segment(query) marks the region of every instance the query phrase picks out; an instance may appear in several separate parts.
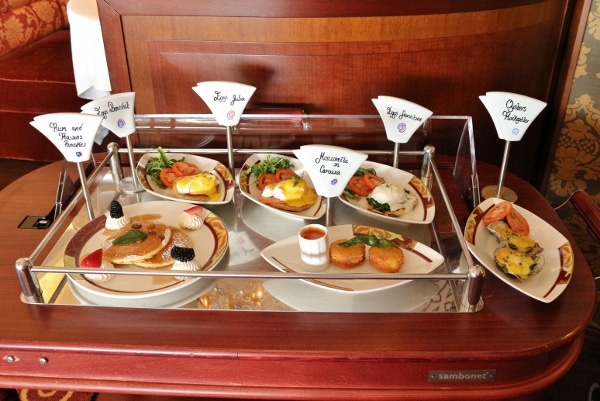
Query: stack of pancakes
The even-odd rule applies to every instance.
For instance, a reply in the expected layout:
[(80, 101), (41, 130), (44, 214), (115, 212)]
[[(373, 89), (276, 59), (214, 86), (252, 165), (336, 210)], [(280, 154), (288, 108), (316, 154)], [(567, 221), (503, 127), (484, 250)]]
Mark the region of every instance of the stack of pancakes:
[[(133, 264), (141, 267), (154, 269), (171, 265), (176, 261), (171, 256), (171, 249), (175, 246), (189, 248), (193, 247), (192, 242), (188, 235), (181, 229), (161, 223), (152, 221), (148, 222), (141, 222), (137, 221), (130, 224), (111, 234), (103, 243), (103, 258), (115, 264)], [(145, 239), (136, 241), (122, 245), (113, 244), (113, 241), (127, 234), (129, 231), (135, 229), (143, 232), (147, 235)]]

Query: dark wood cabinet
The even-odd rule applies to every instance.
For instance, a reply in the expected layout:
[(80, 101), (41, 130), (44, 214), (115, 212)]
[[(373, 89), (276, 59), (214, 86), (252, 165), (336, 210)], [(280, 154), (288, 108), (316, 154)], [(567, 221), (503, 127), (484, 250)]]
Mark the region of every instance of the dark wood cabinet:
[(394, 0), (350, 2), (340, 0), (324, 1), (253, 0), (247, 1), (149, 0), (141, 4), (124, 0), (98, 0), (112, 84), (114, 92), (135, 91), (137, 113), (205, 113), (209, 110), (191, 88), (199, 81), (226, 80), (246, 83), (257, 87), (249, 108), (300, 108), (310, 114), (377, 114), (370, 98), (382, 95), (401, 97), (425, 106), (438, 115), (471, 115), (474, 122), (478, 159), (499, 165), (503, 154), (503, 142), (499, 140), (490, 118), (478, 97), (489, 91), (507, 91), (527, 95), (547, 102), (548, 106), (530, 128), (522, 141), (512, 146), (508, 170), (534, 182), (545, 169), (557, 120), (560, 116), (561, 100), (571, 60), (575, 30), (582, 5), (570, 0), (504, 1), (458, 1), (432, 0), (425, 2)]

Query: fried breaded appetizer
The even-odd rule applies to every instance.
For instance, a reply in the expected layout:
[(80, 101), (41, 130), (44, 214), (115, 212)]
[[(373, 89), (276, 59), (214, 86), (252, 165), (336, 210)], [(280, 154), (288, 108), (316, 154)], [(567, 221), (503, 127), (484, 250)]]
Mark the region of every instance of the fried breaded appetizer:
[(394, 246), (388, 246), (384, 247), (370, 247), (369, 254), (370, 263), (378, 270), (388, 273), (395, 273), (400, 270), (404, 263), (404, 255), (402, 249)]
[(348, 241), (345, 239), (340, 239), (331, 243), (329, 250), (330, 262), (339, 267), (349, 269), (357, 266), (364, 262), (365, 258), (365, 251), (366, 247), (364, 243), (359, 243), (343, 247), (338, 244)]

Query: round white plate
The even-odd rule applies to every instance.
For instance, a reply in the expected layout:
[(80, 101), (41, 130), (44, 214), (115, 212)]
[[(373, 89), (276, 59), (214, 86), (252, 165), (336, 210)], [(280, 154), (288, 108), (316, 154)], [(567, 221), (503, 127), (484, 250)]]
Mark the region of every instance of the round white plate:
[(377, 176), (381, 177), (388, 183), (403, 187), (415, 195), (417, 199), (417, 204), (411, 211), (400, 217), (390, 216), (378, 213), (367, 208), (366, 200), (357, 201), (349, 198), (343, 194), (338, 198), (346, 204), (363, 213), (367, 213), (368, 215), (398, 222), (403, 222), (415, 224), (427, 224), (431, 223), (435, 215), (435, 202), (428, 188), (424, 185), (422, 181), (412, 174), (402, 170), (378, 163), (367, 161), (360, 166), (363, 168), (371, 168), (375, 169)]
[[(408, 237), (377, 228), (366, 226), (349, 224), (344, 225), (328, 227), (328, 234), (330, 243), (339, 239), (350, 239), (357, 235), (379, 235), (394, 241), (404, 250), (404, 264), (399, 273), (389, 273), (397, 275), (409, 273), (429, 273), (442, 264), (443, 256), (434, 250)], [(308, 273), (302, 266), (297, 234), (270, 245), (260, 252), (264, 259), (276, 268), (283, 272)], [(358, 293), (376, 291), (405, 284), (411, 280), (387, 280), (365, 279), (331, 280), (315, 280), (305, 280), (314, 285), (335, 291), (350, 292)], [(381, 273), (372, 266), (368, 259), (368, 246), (367, 249), (367, 256), (362, 264), (352, 269), (343, 269), (332, 264), (321, 273), (334, 274), (340, 274)]]
[(314, 220), (318, 219), (324, 215), (326, 211), (326, 200), (323, 196), (318, 196), (316, 203), (308, 209), (303, 211), (295, 212), (278, 209), (260, 202), (261, 192), (256, 185), (256, 177), (244, 173), (254, 165), (263, 161), (268, 157), (281, 157), (290, 160), (294, 166), (293, 170), (299, 175), (303, 175), (309, 187), (314, 187), (308, 174), (304, 174), (304, 169), (300, 161), (296, 159), (282, 155), (265, 153), (263, 154), (254, 154), (247, 159), (241, 168), (238, 179), (240, 191), (244, 196), (266, 208), (281, 214), (298, 218)]
[[(115, 275), (107, 282), (90, 281), (84, 274), (68, 274), (68, 281), (74, 292), (88, 303), (107, 306), (153, 307), (165, 307), (183, 302), (197, 294), (206, 284), (207, 280), (196, 278), (180, 281), (171, 276), (132, 275)], [(215, 268), (228, 250), (228, 233), (224, 222), (210, 211), (202, 228), (194, 231), (186, 230), (193, 243), (196, 256), (195, 260), (202, 271), (209, 271)], [(79, 267), (81, 258), (101, 247), (103, 242), (112, 232), (103, 228), (107, 217), (103, 215), (93, 220), (79, 230), (65, 247), (64, 266), (71, 268)], [(184, 203), (165, 201), (154, 201), (123, 206), (124, 214), (131, 219), (141, 215), (178, 228), (178, 216), (190, 206)], [(125, 268), (146, 271), (151, 270), (129, 265), (118, 265)], [(85, 269), (86, 273), (95, 271), (95, 269)], [(102, 270), (102, 273), (110, 273), (110, 270)], [(161, 270), (170, 270), (170, 266)]]
[(574, 265), (572, 246), (565, 237), (538, 216), (515, 204), (513, 206), (527, 221), (530, 227), (529, 237), (536, 241), (544, 249), (542, 253), (544, 264), (540, 272), (522, 281), (506, 274), (496, 265), (493, 259), (493, 253), (498, 244), (495, 238), (482, 223), (483, 215), (494, 205), (504, 200), (496, 198), (491, 198), (484, 201), (472, 212), (467, 221), (464, 234), (470, 252), (493, 274), (510, 286), (527, 295), (542, 302), (549, 303), (556, 299), (564, 290), (570, 281)]
[(231, 201), (234, 195), (235, 183), (233, 178), (229, 169), (219, 162), (215, 160), (199, 156), (187, 154), (173, 153), (165, 153), (169, 159), (179, 160), (183, 158), (187, 162), (194, 164), (202, 171), (209, 172), (216, 176), (220, 194), (219, 200), (215, 201), (209, 201), (203, 200), (201, 196), (187, 195), (183, 195), (175, 196), (171, 188), (162, 188), (153, 181), (151, 177), (146, 174), (146, 165), (152, 159), (161, 156), (157, 153), (148, 153), (142, 156), (136, 168), (136, 172), (140, 183), (145, 190), (162, 198), (172, 200), (197, 204), (213, 205), (227, 203)]

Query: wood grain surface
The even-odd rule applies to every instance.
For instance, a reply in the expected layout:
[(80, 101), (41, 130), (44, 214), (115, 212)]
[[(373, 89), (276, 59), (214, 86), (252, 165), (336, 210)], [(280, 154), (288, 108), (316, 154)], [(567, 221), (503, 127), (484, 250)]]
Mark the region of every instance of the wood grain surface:
[[(44, 230), (21, 230), (16, 227), (24, 214), (44, 211), (52, 204), (54, 193), (47, 188), (59, 171), (59, 165), (53, 163), (18, 180), (0, 192), (0, 240), (3, 244), (0, 303), (4, 323), (0, 329), (1, 374), (0, 386), (148, 394), (291, 399), (308, 398), (448, 399), (449, 391), (459, 399), (515, 398), (531, 396), (560, 378), (576, 360), (582, 344), (582, 334), (591, 318), (595, 300), (595, 288), (590, 272), (579, 250), (574, 248), (576, 264), (570, 285), (558, 299), (550, 304), (541, 303), (516, 292), (489, 274), (485, 280), (483, 296), (485, 308), (476, 314), (355, 314), (250, 312), (130, 309), (91, 307), (28, 305), (19, 300), (20, 288), (13, 269), (15, 259), (28, 255), (45, 235)], [(539, 193), (525, 181), (510, 175), (505, 183), (520, 194), (520, 205), (534, 211), (568, 238), (569, 234), (554, 211)], [(495, 380), (488, 382), (433, 383), (428, 381), (430, 371), (483, 370), (496, 370)], [(497, 170), (486, 165), (479, 168), (482, 186), (497, 180)], [(456, 207), (465, 219), (468, 208)], [(18, 362), (8, 363), (8, 355), (15, 357)], [(41, 365), (40, 358), (49, 361)]]

